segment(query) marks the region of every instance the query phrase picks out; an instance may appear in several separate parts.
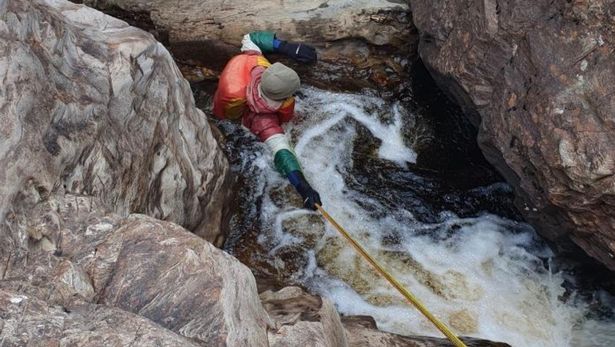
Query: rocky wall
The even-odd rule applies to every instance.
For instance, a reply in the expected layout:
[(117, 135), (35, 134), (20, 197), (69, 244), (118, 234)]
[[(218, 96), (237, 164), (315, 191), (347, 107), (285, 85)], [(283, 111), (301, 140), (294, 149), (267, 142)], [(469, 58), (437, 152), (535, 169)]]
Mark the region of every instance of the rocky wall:
[(486, 157), (514, 187), (517, 194), (517, 206), (524, 216), (543, 235), (561, 245), (572, 241), (611, 269), (615, 271), (615, 216), (612, 211), (615, 204), (615, 97), (615, 63), (613, 59), (615, 24), (615, 2), (611, 0), (589, 1), (528, 1), (518, 0), (505, 2), (493, 0), (475, 1), (443, 1), (411, 0), (411, 6), (415, 25), (420, 33), (419, 54), (440, 86), (458, 101), (479, 129), (478, 141)]

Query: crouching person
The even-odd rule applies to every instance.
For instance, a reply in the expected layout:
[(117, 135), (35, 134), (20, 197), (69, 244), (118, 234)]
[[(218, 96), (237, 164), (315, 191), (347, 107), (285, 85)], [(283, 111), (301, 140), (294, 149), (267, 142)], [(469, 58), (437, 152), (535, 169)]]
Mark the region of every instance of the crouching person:
[(260, 31), (244, 35), (242, 42), (242, 53), (232, 58), (225, 67), (220, 76), (218, 87), (214, 96), (213, 114), (220, 119), (238, 120), (272, 150), (275, 168), (289, 180), (303, 199), (305, 208), (316, 210), (316, 204), (321, 205), (320, 196), (307, 181), (303, 174), (298, 160), (285, 135), (281, 125), (294, 117), (295, 100), (293, 95), (300, 86), (300, 78), (294, 70), (280, 63), (270, 64), (263, 53), (282, 53), (302, 63), (315, 63), (317, 58), (314, 48), (304, 44), (278, 40), (274, 33)]

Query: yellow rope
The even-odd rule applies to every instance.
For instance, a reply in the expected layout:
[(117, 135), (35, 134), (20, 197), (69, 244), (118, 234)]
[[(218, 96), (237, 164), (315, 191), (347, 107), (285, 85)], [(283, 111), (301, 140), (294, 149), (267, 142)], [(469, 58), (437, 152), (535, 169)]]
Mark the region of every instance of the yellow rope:
[(366, 250), (351, 237), (348, 232), (331, 217), (320, 205), (316, 204), (316, 206), (325, 219), (327, 219), (351, 244), (356, 250), (360, 254), (394, 287), (413, 305), (428, 319), (457, 347), (467, 347), (446, 325), (429, 312), (427, 308), (410, 292), (368, 254)]

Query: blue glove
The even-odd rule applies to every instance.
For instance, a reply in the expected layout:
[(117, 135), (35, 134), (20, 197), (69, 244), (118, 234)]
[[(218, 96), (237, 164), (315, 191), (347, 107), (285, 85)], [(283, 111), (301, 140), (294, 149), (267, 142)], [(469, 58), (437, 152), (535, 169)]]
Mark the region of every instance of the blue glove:
[(285, 41), (281, 41), (276, 39), (274, 41), (274, 49), (279, 52), (302, 63), (307, 63), (309, 64), (317, 62), (317, 54), (315, 48), (306, 44), (300, 43), (293, 43)]
[(315, 191), (305, 179), (301, 171), (292, 171), (287, 176), (290, 182), (301, 196), (304, 202), (304, 208), (312, 210), (316, 210), (316, 204), (322, 206), (319, 194)]

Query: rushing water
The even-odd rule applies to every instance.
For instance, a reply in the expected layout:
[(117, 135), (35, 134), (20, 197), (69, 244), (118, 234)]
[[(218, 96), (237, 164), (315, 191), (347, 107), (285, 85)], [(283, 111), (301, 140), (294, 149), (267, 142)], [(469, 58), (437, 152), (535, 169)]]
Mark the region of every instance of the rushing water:
[[(307, 178), (321, 195), (324, 208), (437, 315), (461, 335), (507, 342), (514, 346), (615, 346), (615, 326), (607, 315), (595, 315), (588, 301), (565, 289), (564, 282), (573, 280), (552, 269), (549, 262), (553, 254), (529, 226), (517, 220), (515, 212), (499, 205), (510, 205), (510, 187), (492, 178), (482, 180), (487, 186), (458, 188), (444, 187), (448, 181), (467, 182), (466, 177), (430, 178), (417, 163), (417, 150), (435, 136), (423, 119), (400, 104), (387, 102), (375, 96), (333, 93), (305, 87), (298, 101), (298, 119), (287, 127)], [(238, 126), (224, 122), (219, 125), (228, 136), (234, 170), (242, 173), (244, 187), (239, 200), (242, 208), (233, 219), (234, 233), (226, 247), (254, 268), (287, 284), (299, 284), (332, 300), (343, 315), (373, 315), (380, 329), (406, 335), (442, 335), (412, 308), (357, 255), (336, 232), (316, 214), (302, 209), (293, 188), (271, 167), (271, 155), (266, 148)], [(603, 292), (595, 292), (601, 307), (613, 307), (611, 297)], [(467, 169), (459, 171), (459, 175), (472, 177), (471, 162)], [(425, 163), (438, 162), (433, 158), (424, 158)]]

